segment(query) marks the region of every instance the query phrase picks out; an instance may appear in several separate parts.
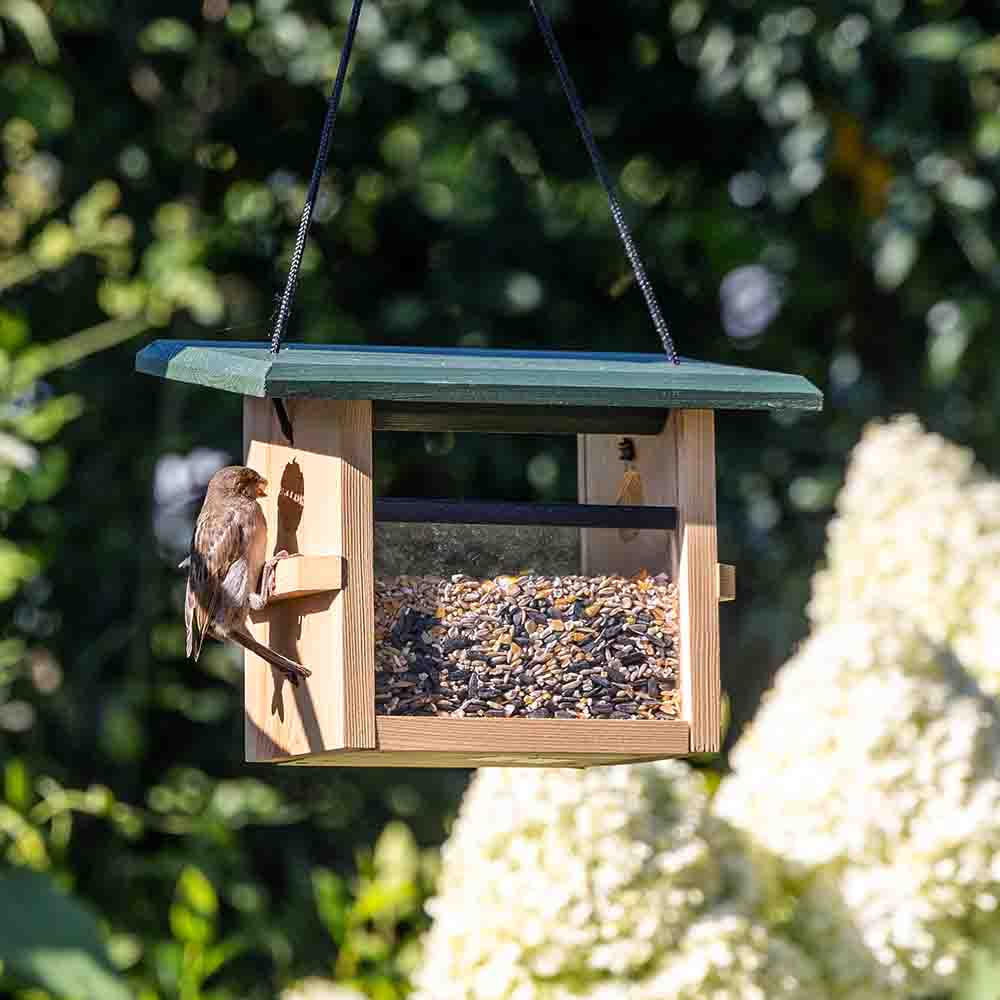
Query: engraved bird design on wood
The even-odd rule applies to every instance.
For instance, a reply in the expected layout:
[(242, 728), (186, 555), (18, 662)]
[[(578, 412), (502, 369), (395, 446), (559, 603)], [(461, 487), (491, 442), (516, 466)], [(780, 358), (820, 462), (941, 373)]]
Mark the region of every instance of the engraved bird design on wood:
[(246, 630), (246, 619), (250, 610), (259, 610), (266, 606), (274, 587), (274, 565), (288, 552), (281, 552), (266, 560), (266, 521), (256, 498), (266, 495), (267, 482), (259, 473), (245, 466), (228, 466), (217, 471), (209, 483), (205, 500), (195, 526), (189, 558), (185, 561), (188, 571), (185, 605), (186, 649), (188, 657), (198, 660), (206, 634), (223, 641), (229, 639), (248, 649), (284, 673), (294, 685), (312, 672), (256, 641)]

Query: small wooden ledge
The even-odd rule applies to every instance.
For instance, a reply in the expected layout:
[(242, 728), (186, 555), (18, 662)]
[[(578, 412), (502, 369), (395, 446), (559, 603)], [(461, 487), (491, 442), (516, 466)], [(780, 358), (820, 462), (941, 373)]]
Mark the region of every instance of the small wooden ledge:
[(275, 588), (270, 598), (270, 602), (288, 600), (341, 589), (343, 585), (343, 558), (337, 555), (315, 556), (293, 555), (278, 561), (275, 565)]
[(736, 585), (735, 566), (726, 564), (718, 564), (718, 598), (720, 602), (731, 601), (735, 599), (736, 593)]

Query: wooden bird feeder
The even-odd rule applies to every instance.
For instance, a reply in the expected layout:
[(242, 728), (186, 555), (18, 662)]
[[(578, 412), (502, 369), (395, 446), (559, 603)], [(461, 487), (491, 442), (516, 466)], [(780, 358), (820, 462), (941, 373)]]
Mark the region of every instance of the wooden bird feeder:
[[(587, 765), (637, 762), (720, 749), (719, 602), (734, 597), (734, 569), (719, 563), (717, 554), (714, 419), (716, 410), (819, 410), (823, 400), (817, 389), (800, 376), (690, 361), (673, 366), (662, 355), (290, 345), (276, 355), (255, 343), (157, 341), (137, 355), (138, 371), (242, 394), (245, 461), (272, 484), (262, 504), (268, 525), (268, 553), (286, 550), (294, 556), (278, 563), (276, 596), (252, 624), (257, 639), (312, 669), (312, 676), (296, 689), (247, 652), (245, 682), (246, 760), (253, 762), (354, 766)], [(373, 532), (381, 519), (517, 524), (540, 523), (580, 526), (581, 574), (593, 576), (667, 572), (678, 588), (680, 717), (666, 720), (390, 716), (376, 715)], [(373, 430), (520, 433), (576, 434), (578, 442), (578, 504), (545, 505), (377, 500), (373, 493)], [(629, 436), (643, 485), (642, 506), (616, 507), (623, 436)], [(282, 399), (293, 430), (294, 445), (285, 436), (272, 401)]]

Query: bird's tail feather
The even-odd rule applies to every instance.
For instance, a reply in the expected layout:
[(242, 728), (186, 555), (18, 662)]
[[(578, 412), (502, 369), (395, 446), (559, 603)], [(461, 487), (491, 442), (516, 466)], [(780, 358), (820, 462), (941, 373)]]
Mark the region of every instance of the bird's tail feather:
[(298, 677), (307, 677), (311, 675), (311, 671), (301, 665), (261, 644), (247, 633), (238, 630), (234, 630), (229, 632), (227, 637), (241, 645), (283, 672), (296, 682)]
[(209, 632), (214, 618), (219, 596), (219, 589), (213, 590), (208, 609), (202, 609), (193, 598), (191, 580), (189, 576), (188, 589), (188, 600), (192, 605), (192, 612), (196, 635), (194, 646), (193, 660), (198, 661), (206, 636)]
[(195, 629), (195, 636), (193, 642), (193, 654), (191, 650), (192, 642), (189, 640), (189, 647), (188, 656), (197, 662), (200, 656), (205, 637), (208, 631), (208, 628), (200, 628), (196, 622)]

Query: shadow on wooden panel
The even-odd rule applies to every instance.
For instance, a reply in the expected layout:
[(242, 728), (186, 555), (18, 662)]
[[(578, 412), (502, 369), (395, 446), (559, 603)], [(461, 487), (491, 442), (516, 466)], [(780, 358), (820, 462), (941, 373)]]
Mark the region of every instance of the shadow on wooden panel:
[[(254, 749), (253, 758), (248, 758), (248, 762), (267, 763), (287, 759), (289, 755), (288, 749), (275, 742), (271, 736), (260, 728), (245, 710), (245, 732), (253, 741)], [(311, 697), (305, 687), (300, 685), (294, 694), (303, 726), (310, 746), (310, 753), (320, 753), (323, 749), (319, 736), (319, 730)], [(276, 702), (280, 706), (279, 685), (288, 682), (276, 671), (272, 672), (278, 674), (275, 682)]]
[[(264, 614), (270, 613), (270, 640), (271, 648), (300, 663), (315, 673), (326, 669), (327, 664), (303, 662), (299, 641), (301, 637), (304, 618), (308, 615), (327, 615), (334, 601), (338, 596), (338, 592), (325, 592), (302, 598), (267, 609)], [(305, 737), (311, 752), (317, 752), (324, 749), (317, 709), (313, 702), (307, 683), (303, 683), (292, 689)], [(272, 668), (272, 675), (275, 684), (271, 708), (272, 713), (284, 721), (282, 702), (281, 684), (290, 683), (280, 672)]]
[(297, 705), (304, 734), (311, 752), (317, 752), (324, 749), (319, 722), (311, 695), (308, 688), (305, 684), (301, 684), (294, 689), (293, 695)]
[(277, 502), (277, 527), (273, 554), (283, 550), (291, 554), (298, 554), (300, 550), (297, 534), (302, 519), (305, 497), (305, 486), (303, 473), (298, 461), (294, 459), (286, 464), (282, 477)]
[[(303, 731), (310, 753), (316, 753), (324, 750), (319, 720), (314, 702), (307, 685), (302, 683), (291, 689)], [(277, 744), (269, 735), (259, 728), (247, 712), (245, 712), (245, 722), (248, 730), (252, 731), (256, 746), (258, 758), (287, 757), (289, 750)], [(284, 693), (284, 686), (291, 683), (277, 668), (270, 667), (273, 689), (270, 710), (281, 722), (285, 722)]]
[(244, 715), (246, 740), (248, 748), (253, 747), (252, 753), (247, 754), (248, 762), (261, 762), (266, 763), (275, 758), (287, 757), (288, 751), (273, 740), (270, 735), (260, 728), (246, 710)]

